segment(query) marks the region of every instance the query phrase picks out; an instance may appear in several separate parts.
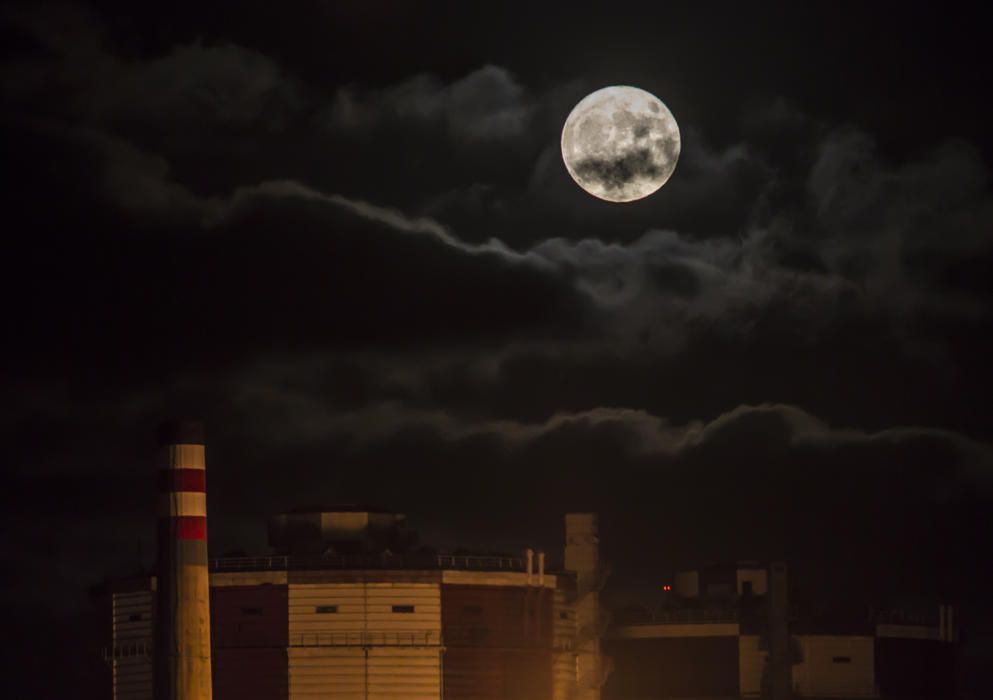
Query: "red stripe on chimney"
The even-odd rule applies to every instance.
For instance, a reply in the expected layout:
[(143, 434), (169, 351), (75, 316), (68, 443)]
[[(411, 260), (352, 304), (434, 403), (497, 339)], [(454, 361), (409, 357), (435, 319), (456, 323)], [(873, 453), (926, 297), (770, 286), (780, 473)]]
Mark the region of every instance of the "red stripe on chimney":
[(200, 516), (176, 516), (171, 518), (175, 539), (186, 540), (206, 540), (207, 530), (206, 526), (207, 522), (206, 517)]
[(159, 486), (161, 492), (206, 492), (206, 471), (202, 469), (167, 469), (160, 471)]

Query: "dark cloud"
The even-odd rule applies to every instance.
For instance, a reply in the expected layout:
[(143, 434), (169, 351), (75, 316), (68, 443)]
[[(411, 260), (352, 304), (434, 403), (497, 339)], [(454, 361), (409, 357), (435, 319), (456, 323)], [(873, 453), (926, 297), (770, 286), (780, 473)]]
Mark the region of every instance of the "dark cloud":
[(660, 165), (656, 161), (650, 148), (631, 150), (618, 158), (607, 159), (592, 157), (581, 159), (574, 164), (574, 169), (581, 180), (602, 184), (609, 191), (615, 191), (623, 189), (627, 184), (639, 179), (655, 179), (661, 171)]
[[(206, 396), (201, 378), (186, 383), (217, 427), (210, 435), (212, 547), (262, 546), (267, 512), (301, 501), (374, 498), (410, 510), (415, 521), (438, 545), (453, 546), (468, 541), (512, 550), (523, 542), (558, 550), (560, 512), (595, 507), (619, 536), (608, 538), (610, 557), (631, 575), (653, 577), (694, 557), (791, 555), (809, 564), (811, 550), (823, 553), (813, 560), (824, 574), (845, 556), (868, 562), (887, 546), (900, 548), (872, 566), (886, 568), (905, 550), (902, 527), (929, 528), (929, 519), (958, 508), (966, 512), (991, 489), (991, 447), (951, 432), (924, 428), (889, 428), (875, 432), (830, 425), (801, 409), (786, 405), (740, 406), (706, 420), (669, 421), (641, 410), (601, 407), (573, 413), (559, 413), (534, 422), (468, 418), (398, 402), (335, 408), (320, 388), (294, 381), (295, 369), (226, 373)], [(154, 450), (141, 427), (164, 406), (162, 398), (130, 404), (128, 417), (112, 428), (95, 415), (72, 443), (47, 454), (44, 473), (28, 467), (14, 474), (15, 491), (44, 494), (41, 501), (5, 503), (9, 517), (55, 503), (65, 504), (26, 546), (49, 548), (56, 542), (79, 556), (63, 556), (66, 570), (99, 573), (134, 561), (136, 540), (150, 541), (151, 524), (144, 515), (152, 500), (151, 487), (135, 467), (135, 460), (151, 462)], [(71, 476), (80, 454), (101, 454), (86, 477)], [(121, 414), (109, 401), (75, 402), (78, 407)], [(630, 526), (646, 533), (633, 548), (619, 534)], [(823, 524), (844, 511), (844, 533)], [(651, 545), (665, 552), (646, 564), (642, 552)], [(685, 542), (667, 536), (672, 531), (699, 533)], [(436, 489), (437, 479), (444, 479), (461, 497)], [(515, 503), (513, 517), (499, 515), (507, 502)], [(950, 577), (965, 564), (955, 552)], [(112, 506), (119, 497), (131, 504), (126, 511)], [(64, 527), (82, 517), (86, 527)], [(861, 532), (855, 547), (847, 532)], [(942, 543), (930, 540), (916, 544), (930, 548)], [(728, 517), (713, 519), (713, 509), (719, 509)], [(742, 518), (752, 525), (737, 532)], [(65, 412), (67, 402), (50, 404)], [(972, 584), (956, 578), (963, 591)]]
[(448, 85), (437, 77), (427, 74), (417, 75), (398, 85), (375, 91), (362, 91), (355, 87), (338, 89), (326, 117), (329, 128), (346, 131), (417, 125), (443, 125), (460, 145), (483, 141), (509, 141), (523, 136), (531, 121), (535, 107), (525, 90), (505, 68), (487, 65)]
[(201, 41), (172, 47), (167, 53), (145, 59), (123, 57), (110, 46), (100, 20), (74, 5), (27, 8), (23, 6), (7, 14), (8, 23), (34, 40), (43, 50), (4, 65), (4, 98), (33, 106), (37, 109), (93, 123), (131, 124), (148, 127), (188, 128), (190, 124), (208, 124), (231, 129), (253, 124), (269, 128), (279, 127), (288, 115), (304, 106), (300, 84), (282, 73), (279, 67), (264, 54), (229, 43), (206, 45)]

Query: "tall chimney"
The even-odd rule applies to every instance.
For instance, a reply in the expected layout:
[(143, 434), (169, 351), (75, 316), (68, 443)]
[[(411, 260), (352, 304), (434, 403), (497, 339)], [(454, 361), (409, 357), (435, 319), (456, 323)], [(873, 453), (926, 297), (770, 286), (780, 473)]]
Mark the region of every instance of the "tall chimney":
[(212, 700), (206, 507), (205, 446), (203, 426), (199, 423), (179, 422), (160, 425), (158, 433), (161, 457), (160, 463), (157, 580), (157, 610), (155, 652), (155, 700)]
[(574, 697), (578, 700), (600, 700), (602, 684), (605, 679), (600, 648), (600, 631), (601, 623), (599, 599), (599, 592), (602, 575), (599, 558), (598, 518), (594, 513), (570, 513), (565, 515), (566, 543), (563, 568), (574, 573), (576, 578), (576, 599), (575, 608), (577, 637), (575, 646), (577, 687)]
[(771, 682), (770, 687), (772, 700), (789, 700), (792, 694), (792, 668), (789, 615), (787, 565), (782, 562), (772, 562), (770, 573), (767, 600), (769, 619), (769, 639)]

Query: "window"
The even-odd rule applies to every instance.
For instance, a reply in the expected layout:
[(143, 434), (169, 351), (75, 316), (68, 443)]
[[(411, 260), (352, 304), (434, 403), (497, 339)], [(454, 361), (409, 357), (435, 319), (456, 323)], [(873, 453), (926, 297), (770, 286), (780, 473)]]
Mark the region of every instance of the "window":
[(134, 622), (139, 621), (142, 619), (142, 615), (139, 613), (136, 613), (129, 615), (129, 622)]
[(569, 617), (568, 612), (562, 610), (559, 614), (559, 618), (563, 620), (565, 620), (569, 619)]
[(319, 614), (331, 614), (338, 613), (338, 605), (322, 605), (317, 607), (316, 605), (315, 612)]
[(742, 595), (747, 597), (753, 595), (753, 582), (749, 581), (742, 581)]
[(246, 607), (241, 609), (242, 615), (258, 615), (262, 614), (262, 609), (255, 607)]
[(392, 605), (392, 613), (414, 613), (415, 609), (415, 605)]
[(481, 606), (475, 605), (466, 605), (463, 609), (464, 613), (471, 614), (481, 614), (482, 610)]
[(851, 657), (847, 656), (836, 656), (832, 658), (833, 663), (844, 664), (851, 663)]

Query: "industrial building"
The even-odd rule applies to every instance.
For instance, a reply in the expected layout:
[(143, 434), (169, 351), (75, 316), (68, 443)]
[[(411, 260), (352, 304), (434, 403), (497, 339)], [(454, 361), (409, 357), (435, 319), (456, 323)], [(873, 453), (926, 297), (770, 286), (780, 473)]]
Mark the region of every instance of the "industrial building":
[[(600, 696), (596, 628), (587, 617), (595, 612), (597, 592), (590, 584), (578, 589), (587, 571), (546, 572), (543, 552), (528, 552), (521, 557), (367, 553), (343, 554), (286, 554), (249, 558), (227, 558), (210, 560), (210, 614), (214, 698), (411, 698), (569, 698)], [(111, 596), (113, 615), (111, 658), (115, 700), (152, 698), (153, 647), (157, 602), (155, 576), (118, 582)], [(286, 544), (285, 520), (318, 522), (340, 544), (353, 545), (384, 536), (371, 523), (397, 517), (392, 514), (350, 508), (285, 514), (274, 519), (275, 540)], [(590, 515), (567, 516), (567, 565), (578, 568), (596, 561), (595, 518)]]
[[(937, 604), (927, 611), (892, 610), (862, 611), (855, 615), (820, 614), (816, 619), (800, 614), (787, 598), (786, 568), (783, 564), (762, 565), (753, 561), (678, 572), (665, 584), (665, 604), (654, 610), (634, 608), (618, 612), (602, 645), (612, 667), (603, 695), (611, 700), (645, 700), (649, 698), (734, 698), (790, 696), (800, 698), (946, 698), (953, 683), (954, 650), (958, 635), (953, 606)], [(779, 670), (774, 659), (777, 637), (785, 641)], [(777, 692), (772, 686), (778, 670), (784, 677), (785, 688)]]
[(206, 559), (206, 462), (202, 428), (180, 423), (161, 430), (159, 546), (156, 573), (113, 582), (106, 597), (110, 624), (107, 654), (114, 700), (258, 699), (263, 700), (320, 698), (428, 700), (438, 698), (598, 699), (604, 678), (599, 651), (598, 601), (600, 576), (596, 515), (567, 514), (563, 571), (547, 571), (545, 553), (528, 550), (519, 557), (442, 554), (412, 549), (400, 515), (368, 507), (303, 508), (272, 517), (269, 530), (271, 556)]
[(953, 607), (941, 605), (934, 620), (887, 612), (868, 618), (858, 629), (830, 630), (808, 625), (791, 613), (786, 565), (747, 563), (679, 572), (664, 584), (666, 604), (658, 609), (621, 610), (612, 615), (601, 610), (605, 576), (600, 560), (597, 516), (588, 513), (566, 514), (561, 565), (550, 569), (544, 552), (525, 549), (520, 556), (450, 553), (415, 548), (402, 515), (367, 506), (304, 507), (276, 515), (269, 521), (270, 554), (207, 559), (206, 462), (202, 428), (178, 423), (160, 431), (161, 450), (158, 560), (155, 571), (110, 582), (106, 589), (108, 694), (116, 700), (294, 700), (298, 699), (383, 700), (644, 700), (659, 698), (820, 698), (939, 697), (950, 684), (952, 652), (958, 631)]

